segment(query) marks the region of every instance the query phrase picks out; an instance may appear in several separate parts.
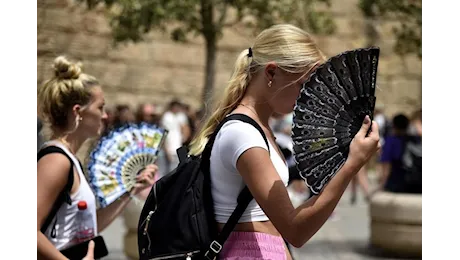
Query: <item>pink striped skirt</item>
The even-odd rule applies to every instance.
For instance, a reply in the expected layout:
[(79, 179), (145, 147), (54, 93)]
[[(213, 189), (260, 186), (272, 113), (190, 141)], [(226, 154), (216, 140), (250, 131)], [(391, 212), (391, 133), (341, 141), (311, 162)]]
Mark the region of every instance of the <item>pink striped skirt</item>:
[(232, 232), (224, 245), (219, 257), (220, 260), (286, 260), (287, 258), (284, 240), (280, 237), (258, 232)]

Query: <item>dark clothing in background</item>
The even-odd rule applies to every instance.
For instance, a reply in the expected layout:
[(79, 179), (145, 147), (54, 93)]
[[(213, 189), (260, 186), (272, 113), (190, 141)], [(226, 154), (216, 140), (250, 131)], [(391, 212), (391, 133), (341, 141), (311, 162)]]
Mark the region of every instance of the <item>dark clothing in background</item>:
[[(400, 193), (421, 193), (421, 186), (417, 184), (414, 186), (420, 186), (420, 187), (412, 187), (415, 185), (412, 183), (408, 183), (409, 174), (415, 174), (408, 171), (407, 162), (405, 165), (403, 160), (406, 149), (408, 149), (408, 145), (416, 145), (420, 146), (420, 154), (421, 152), (421, 137), (403, 136), (388, 136), (385, 140), (383, 147), (381, 156), (380, 161), (382, 163), (391, 163), (391, 169), (390, 174), (384, 187), (385, 191)], [(419, 169), (420, 173), (421, 176), (421, 169)], [(421, 153), (420, 156), (421, 159)]]

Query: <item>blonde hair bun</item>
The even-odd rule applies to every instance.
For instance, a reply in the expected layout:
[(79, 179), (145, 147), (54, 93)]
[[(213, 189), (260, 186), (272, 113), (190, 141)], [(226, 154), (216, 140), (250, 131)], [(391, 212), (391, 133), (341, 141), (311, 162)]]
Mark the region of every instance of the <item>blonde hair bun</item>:
[(74, 64), (74, 63), (69, 62), (65, 56), (60, 56), (55, 59), (53, 64), (53, 68), (55, 72), (55, 76), (60, 79), (77, 79), (80, 75), (82, 73), (81, 64), (79, 63)]

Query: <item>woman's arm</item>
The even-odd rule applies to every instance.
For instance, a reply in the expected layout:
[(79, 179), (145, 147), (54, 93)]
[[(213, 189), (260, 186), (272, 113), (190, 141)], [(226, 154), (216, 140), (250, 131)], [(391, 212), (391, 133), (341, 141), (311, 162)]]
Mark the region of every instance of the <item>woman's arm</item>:
[[(296, 209), (293, 207), (285, 186), (273, 165), (267, 151), (262, 148), (251, 148), (242, 154), (237, 163), (237, 168), (254, 197), (276, 228), (289, 243), (297, 247), (301, 247), (306, 242), (317, 232), (331, 214), (349, 183), (359, 168), (347, 162), (331, 181), (328, 184), (320, 195), (311, 199)], [(263, 171), (264, 177), (259, 176)]]
[(122, 212), (131, 200), (130, 194), (136, 195), (147, 188), (151, 187), (154, 183), (154, 175), (158, 172), (158, 167), (155, 165), (150, 165), (137, 176), (137, 182), (134, 188), (131, 193), (127, 193), (118, 199), (118, 200), (104, 208), (97, 209), (97, 218), (98, 232), (101, 232), (115, 220)]
[(104, 208), (101, 208), (97, 210), (97, 220), (98, 232), (101, 232), (107, 227), (115, 220), (118, 215), (120, 215), (124, 208), (127, 206), (131, 199), (129, 193), (126, 193), (116, 201), (113, 203)]
[[(251, 148), (245, 151), (237, 160), (237, 168), (254, 197), (277, 229), (288, 242), (297, 247), (302, 246), (318, 231), (328, 218), (336, 206), (352, 178), (370, 157), (378, 148), (378, 143), (379, 139), (377, 125), (374, 121), (372, 127), (372, 131), (369, 137), (365, 137), (370, 122), (366, 122), (358, 133), (350, 146), (350, 153), (347, 161), (334, 178), (331, 179), (320, 195), (306, 202), (296, 209), (293, 207), (284, 184), (270, 160), (269, 154), (265, 149), (257, 147)], [(264, 173), (263, 179), (259, 174)]]
[(51, 210), (54, 203), (67, 183), (70, 165), (69, 161), (63, 154), (49, 154), (40, 159), (37, 165), (37, 235), (37, 251), (38, 259), (68, 259), (63, 255), (61, 254), (40, 230)]

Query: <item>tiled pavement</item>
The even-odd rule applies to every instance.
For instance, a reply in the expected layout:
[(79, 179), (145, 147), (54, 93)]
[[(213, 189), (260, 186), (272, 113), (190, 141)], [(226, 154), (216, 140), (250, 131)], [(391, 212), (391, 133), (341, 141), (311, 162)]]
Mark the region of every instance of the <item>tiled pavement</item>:
[[(361, 197), (358, 197), (358, 202), (354, 205), (349, 204), (350, 193), (345, 193), (334, 214), (334, 215), (306, 245), (299, 249), (294, 249), (293, 254), (296, 260), (302, 260), (306, 259), (310, 260), (392, 260), (397, 259), (389, 256), (385, 256), (380, 252), (368, 246), (369, 228), (368, 207)], [(124, 229), (121, 219), (117, 219), (103, 234), (109, 249), (110, 255), (103, 259), (110, 260), (128, 260), (123, 253), (122, 239), (124, 234)]]

